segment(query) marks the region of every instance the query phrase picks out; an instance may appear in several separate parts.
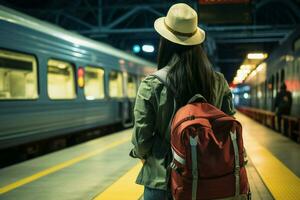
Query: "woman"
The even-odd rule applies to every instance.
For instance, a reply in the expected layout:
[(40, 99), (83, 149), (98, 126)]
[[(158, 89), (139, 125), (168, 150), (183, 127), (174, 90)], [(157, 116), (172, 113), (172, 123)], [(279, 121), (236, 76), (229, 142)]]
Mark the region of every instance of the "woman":
[(156, 31), (162, 36), (160, 43), (158, 55), (158, 70), (168, 65), (169, 69), (167, 76), (167, 81), (176, 92), (169, 91), (166, 86), (155, 77), (150, 75), (143, 80), (139, 88), (134, 110), (135, 122), (132, 140), (134, 147), (131, 152), (131, 156), (142, 160), (143, 166), (139, 174), (136, 182), (145, 186), (144, 195), (144, 200), (161, 199), (165, 199), (167, 186), (166, 179), (166, 167), (167, 165), (165, 157), (170, 148), (169, 140), (170, 136), (169, 123), (172, 117), (174, 97), (176, 99), (177, 109), (186, 104), (189, 99), (197, 93), (203, 95), (208, 102), (221, 109), (226, 113), (230, 115), (234, 115), (231, 92), (223, 75), (219, 73), (214, 72), (208, 59), (200, 44), (204, 41), (205, 37), (204, 31), (197, 27), (197, 14), (192, 8), (185, 4), (181, 3), (172, 6), (169, 10), (167, 16), (156, 20), (154, 26)]

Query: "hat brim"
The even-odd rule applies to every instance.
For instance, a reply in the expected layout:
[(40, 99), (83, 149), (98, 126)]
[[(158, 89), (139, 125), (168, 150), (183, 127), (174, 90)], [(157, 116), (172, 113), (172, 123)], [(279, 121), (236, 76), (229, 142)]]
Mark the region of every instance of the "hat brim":
[(182, 36), (177, 35), (173, 33), (167, 29), (164, 22), (165, 18), (166, 17), (160, 17), (162, 18), (158, 18), (154, 23), (154, 27), (157, 32), (163, 37), (172, 42), (175, 43), (183, 45), (195, 45), (200, 44), (204, 41), (205, 37), (205, 33), (201, 28), (197, 27), (197, 29), (196, 33), (192, 36), (188, 37)]

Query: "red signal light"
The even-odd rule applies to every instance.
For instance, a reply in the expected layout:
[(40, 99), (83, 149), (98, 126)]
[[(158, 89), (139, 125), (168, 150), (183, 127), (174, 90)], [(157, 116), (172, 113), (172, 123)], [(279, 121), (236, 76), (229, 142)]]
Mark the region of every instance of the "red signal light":
[(82, 88), (83, 86), (84, 88), (84, 68), (83, 67), (79, 67), (77, 72), (78, 78), (78, 86)]

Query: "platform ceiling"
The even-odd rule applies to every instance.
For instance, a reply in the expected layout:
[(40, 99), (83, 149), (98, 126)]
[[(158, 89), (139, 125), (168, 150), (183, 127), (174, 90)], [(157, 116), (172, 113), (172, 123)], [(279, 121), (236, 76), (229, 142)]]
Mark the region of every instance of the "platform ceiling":
[[(200, 25), (207, 32), (207, 36), (205, 47), (215, 68), (224, 73), (228, 81), (231, 82), (238, 68), (248, 52), (259, 51), (270, 53), (300, 22), (300, 0), (188, 0), (184, 1), (168, 0), (66, 0), (30, 0), (22, 1), (0, 0), (0, 4), (25, 13), (38, 18), (55, 24), (93, 39), (101, 41), (133, 54), (132, 50), (133, 44), (152, 44), (157, 47), (159, 39), (153, 28), (153, 23), (155, 19), (161, 16), (165, 16), (170, 6), (175, 3), (184, 2), (190, 5), (198, 12)], [(156, 56), (157, 50), (152, 53), (139, 52), (137, 55), (151, 61), (156, 61)]]

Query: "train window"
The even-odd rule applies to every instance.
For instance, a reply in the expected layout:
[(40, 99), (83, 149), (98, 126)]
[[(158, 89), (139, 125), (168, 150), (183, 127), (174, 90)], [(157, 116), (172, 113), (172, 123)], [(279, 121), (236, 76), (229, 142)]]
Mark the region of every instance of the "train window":
[(74, 67), (70, 63), (62, 61), (51, 59), (48, 62), (48, 72), (47, 76), (48, 80), (48, 94), (51, 100), (52, 99), (74, 99), (76, 96), (75, 88), (75, 84)]
[(137, 81), (135, 76), (133, 75), (128, 75), (127, 80), (127, 87), (128, 97), (130, 98), (134, 98), (136, 97), (137, 85)]
[(0, 100), (7, 99), (38, 99), (37, 84), (37, 62), (35, 57), (31, 55), (13, 52), (12, 51), (0, 50)]
[(123, 79), (122, 74), (121, 72), (111, 71), (109, 75), (109, 93), (110, 97), (123, 97)]
[(104, 70), (100, 68), (92, 67), (87, 66), (86, 68), (85, 66), (85, 80), (84, 93), (87, 100), (101, 99), (104, 98)]

